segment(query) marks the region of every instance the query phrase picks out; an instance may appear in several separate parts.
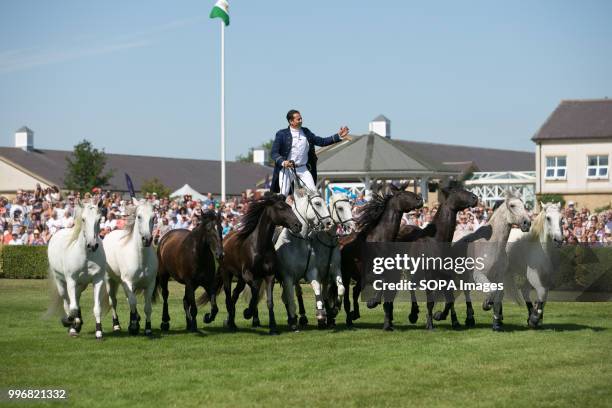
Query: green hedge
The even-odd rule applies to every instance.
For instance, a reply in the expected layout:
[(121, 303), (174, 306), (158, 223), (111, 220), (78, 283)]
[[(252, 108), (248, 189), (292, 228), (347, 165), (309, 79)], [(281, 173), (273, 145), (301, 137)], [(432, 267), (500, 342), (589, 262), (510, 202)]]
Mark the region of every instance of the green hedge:
[(47, 246), (9, 246), (5, 245), (0, 247), (0, 278), (37, 279), (46, 278), (48, 269), (47, 250)]

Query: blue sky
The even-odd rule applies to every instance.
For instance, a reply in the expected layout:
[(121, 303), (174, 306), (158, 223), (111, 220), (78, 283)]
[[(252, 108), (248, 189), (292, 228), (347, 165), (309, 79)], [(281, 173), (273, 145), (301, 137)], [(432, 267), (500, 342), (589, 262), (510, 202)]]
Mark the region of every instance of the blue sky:
[[(226, 31), (227, 156), (228, 160), (273, 137), (278, 129), (287, 125), (284, 116), (289, 108), (301, 109), (307, 127), (325, 137), (347, 124), (355, 135), (366, 132), (369, 120), (382, 113), (392, 120), (392, 136), (403, 139), (534, 151), (530, 138), (562, 99), (612, 97), (612, 1), (434, 1), (279, 1), (230, 0), (231, 24)], [(107, 152), (208, 159), (219, 159), (219, 61), (220, 22), (207, 18), (214, 1), (106, 1), (102, 2), (13, 0), (0, 2), (0, 146), (13, 146), (13, 132), (24, 124), (35, 130), (35, 147), (68, 150), (84, 137)]]

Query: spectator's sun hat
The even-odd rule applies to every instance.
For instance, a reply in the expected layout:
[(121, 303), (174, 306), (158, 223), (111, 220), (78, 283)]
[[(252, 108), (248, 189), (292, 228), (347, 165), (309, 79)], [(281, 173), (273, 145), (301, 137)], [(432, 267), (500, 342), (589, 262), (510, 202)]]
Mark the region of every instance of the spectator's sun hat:
[(569, 201), (568, 204), (568, 206), (573, 206), (576, 204), (572, 201)]

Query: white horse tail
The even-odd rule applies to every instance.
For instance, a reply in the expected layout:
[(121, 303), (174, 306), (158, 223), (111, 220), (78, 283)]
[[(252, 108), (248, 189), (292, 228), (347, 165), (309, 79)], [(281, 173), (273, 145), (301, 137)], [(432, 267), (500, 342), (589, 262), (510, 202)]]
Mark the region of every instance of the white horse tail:
[(58, 291), (56, 283), (55, 276), (50, 266), (48, 269), (48, 278), (47, 280), (49, 288), (49, 305), (46, 311), (43, 315), (43, 319), (49, 319), (59, 315), (63, 312), (63, 300)]

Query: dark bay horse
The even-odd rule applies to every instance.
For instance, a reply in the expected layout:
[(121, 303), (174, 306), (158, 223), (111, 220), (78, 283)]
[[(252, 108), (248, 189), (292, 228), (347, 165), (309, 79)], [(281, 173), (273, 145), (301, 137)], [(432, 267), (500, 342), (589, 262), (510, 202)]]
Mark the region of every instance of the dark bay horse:
[[(277, 261), (272, 238), (277, 225), (289, 228), (294, 234), (299, 234), (303, 226), (290, 206), (286, 203), (283, 195), (266, 194), (262, 199), (250, 201), (246, 213), (242, 216), (240, 228), (227, 235), (224, 244), (224, 258), (220, 266), (228, 314), (228, 318), (225, 324), (231, 331), (236, 330), (235, 319), (235, 306), (239, 296), (247, 283), (251, 289), (251, 298), (248, 308), (243, 311), (245, 319), (253, 318), (253, 326), (259, 325), (259, 320), (255, 313), (261, 285), (265, 284), (269, 314), (269, 328), (270, 334), (278, 334), (274, 315), (272, 294)], [(233, 276), (238, 280), (233, 292), (231, 292), (231, 285)]]
[[(405, 225), (401, 227), (397, 238), (397, 242), (415, 242), (424, 243), (425, 255), (430, 256), (443, 256), (443, 244), (436, 243), (446, 243), (450, 247), (456, 227), (456, 220), (458, 212), (468, 208), (475, 207), (478, 203), (478, 196), (458, 186), (452, 186), (441, 190), (443, 201), (432, 222), (422, 229), (417, 226)], [(446, 291), (447, 297), (447, 302), (443, 311), (431, 316), (434, 304), (432, 297), (428, 294), (427, 307), (428, 311), (426, 328), (433, 329), (432, 317), (436, 320), (445, 320), (450, 310), (453, 329), (460, 327), (454, 308), (454, 296), (451, 291)], [(418, 318), (419, 308), (413, 291), (412, 296), (412, 306), (408, 318), (411, 323), (415, 323)], [(434, 278), (453, 278), (448, 276), (430, 276)], [(465, 324), (469, 325), (473, 320), (473, 313), (471, 320), (467, 319)], [(418, 281), (419, 277), (414, 277), (414, 281)]]
[[(344, 298), (344, 306), (346, 314), (346, 321), (347, 327), (352, 327), (354, 321), (360, 317), (358, 299), (362, 288), (363, 266), (364, 260), (365, 242), (392, 242), (396, 240), (403, 213), (422, 207), (423, 201), (421, 196), (391, 185), (391, 193), (384, 196), (373, 194), (371, 200), (363, 206), (356, 222), (358, 231), (341, 240), (341, 246), (342, 278), (346, 291)], [(388, 330), (392, 329), (393, 311), (391, 302), (385, 302), (383, 307), (385, 311), (385, 322), (383, 327)], [(356, 282), (353, 291), (353, 311), (351, 311), (351, 305), (349, 293), (351, 278)]]
[(209, 323), (213, 321), (218, 311), (216, 300), (217, 288), (219, 280), (216, 272), (215, 257), (219, 260), (223, 255), (220, 218), (214, 211), (209, 211), (202, 214), (199, 225), (192, 231), (185, 229), (179, 229), (171, 230), (162, 237), (158, 247), (157, 254), (159, 266), (157, 278), (157, 283), (161, 286), (163, 299), (163, 307), (161, 328), (164, 332), (170, 329), (170, 317), (168, 313), (168, 282), (171, 277), (185, 286), (185, 293), (183, 303), (186, 319), (187, 330), (194, 332), (197, 331), (197, 308), (195, 298), (195, 290), (199, 287), (203, 287), (211, 301), (211, 312), (204, 315), (204, 322)]

